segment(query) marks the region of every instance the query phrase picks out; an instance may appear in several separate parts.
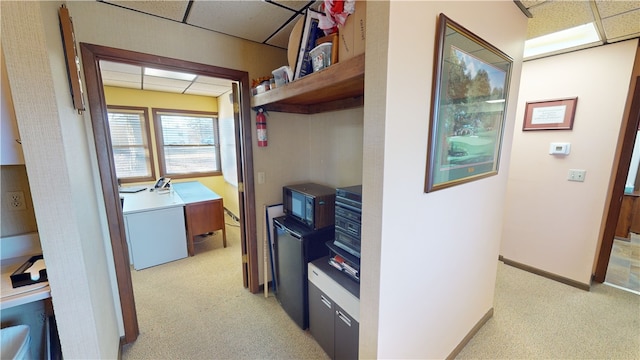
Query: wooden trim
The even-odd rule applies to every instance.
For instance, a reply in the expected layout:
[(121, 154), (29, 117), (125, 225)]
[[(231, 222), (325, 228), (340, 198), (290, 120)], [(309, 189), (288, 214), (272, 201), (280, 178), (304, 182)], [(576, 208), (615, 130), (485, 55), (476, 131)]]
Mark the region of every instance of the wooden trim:
[(506, 264), (531, 273), (547, 278), (552, 280), (557, 281), (576, 288), (587, 291), (590, 291), (590, 284), (586, 284), (558, 275), (527, 265), (511, 260), (507, 259), (500, 255), (499, 260)]
[(455, 359), (456, 357), (462, 350), (478, 332), (489, 320), (493, 316), (494, 308), (492, 307), (476, 324), (468, 333), (458, 345), (449, 355), (446, 359)]
[(98, 57), (93, 48), (81, 45), (81, 49), (88, 97), (93, 128), (94, 139), (104, 201), (111, 241), (112, 250), (120, 300), (124, 327), (124, 341), (128, 343), (136, 341), (139, 331), (129, 263), (128, 247), (126, 241), (124, 221), (117, 185), (115, 166), (111, 152), (111, 142), (108, 129), (107, 108), (104, 96), (102, 80), (99, 71)]
[(605, 281), (609, 261), (621, 208), (625, 185), (630, 165), (638, 127), (640, 123), (640, 76), (636, 76), (635, 81), (635, 88), (631, 88), (627, 98), (631, 100), (630, 108), (627, 113), (626, 124), (624, 131), (620, 136), (621, 142), (619, 142), (621, 148), (617, 168), (613, 177), (613, 188), (611, 192), (611, 197), (608, 201), (608, 211), (606, 217), (605, 226), (602, 235), (600, 250), (596, 260), (596, 264), (593, 277), (593, 281), (600, 283)]
[(239, 173), (238, 179), (243, 185), (243, 190), (239, 192), (239, 196), (240, 212), (243, 226), (241, 226), (241, 240), (246, 243), (246, 248), (248, 259), (248, 282), (249, 290), (254, 294), (259, 292), (258, 251), (255, 196), (253, 162), (251, 115), (251, 103), (249, 81), (249, 75), (245, 72), (240, 80), (240, 97), (242, 106), (239, 110), (239, 132), (236, 131), (239, 137), (236, 145), (238, 153), (244, 155), (237, 157)]
[(93, 125), (94, 136), (109, 231), (111, 238), (115, 269), (125, 331), (124, 340), (126, 344), (136, 340), (139, 331), (129, 264), (129, 257), (124, 230), (124, 219), (118, 191), (114, 165), (110, 150), (111, 146), (108, 129), (106, 104), (101, 76), (99, 70), (99, 60), (105, 60), (136, 65), (152, 65), (157, 68), (178, 71), (187, 70), (192, 73), (238, 81), (242, 92), (243, 106), (239, 110), (241, 121), (236, 133), (236, 138), (240, 140), (237, 145), (243, 151), (238, 153), (238, 179), (247, 179), (243, 192), (239, 194), (242, 212), (241, 239), (247, 243), (249, 267), (254, 275), (249, 277), (248, 287), (254, 294), (259, 291), (257, 271), (257, 240), (254, 185), (253, 187), (253, 167), (249, 87), (249, 77), (247, 72), (235, 70), (125, 50), (84, 43), (80, 44), (91, 117)]

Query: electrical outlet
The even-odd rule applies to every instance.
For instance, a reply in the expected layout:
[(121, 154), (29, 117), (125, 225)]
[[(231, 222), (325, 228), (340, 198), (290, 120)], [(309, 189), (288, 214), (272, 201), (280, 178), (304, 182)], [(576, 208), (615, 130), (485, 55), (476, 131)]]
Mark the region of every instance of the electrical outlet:
[(569, 181), (584, 182), (586, 174), (586, 170), (578, 169), (571, 169), (569, 170), (568, 179)]
[(26, 205), (24, 195), (25, 194), (21, 191), (17, 191), (13, 192), (7, 192), (7, 201), (10, 209), (13, 210), (26, 210)]

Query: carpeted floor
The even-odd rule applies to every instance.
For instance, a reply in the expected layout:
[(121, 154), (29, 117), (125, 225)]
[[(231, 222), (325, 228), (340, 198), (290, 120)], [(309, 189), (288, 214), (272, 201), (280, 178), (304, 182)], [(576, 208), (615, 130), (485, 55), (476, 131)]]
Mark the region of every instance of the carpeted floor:
[[(136, 342), (124, 347), (122, 359), (329, 359), (307, 331), (300, 330), (281, 308), (272, 294), (266, 299), (263, 294), (251, 294), (242, 286), (241, 253), (237, 223), (227, 216), (227, 248), (222, 247), (221, 233), (207, 237), (196, 245), (196, 256), (132, 273), (139, 325), (141, 334)], [(590, 293), (499, 263), (494, 311), (494, 315), (458, 355), (458, 359), (640, 359), (640, 296), (601, 284), (593, 286)]]
[(456, 358), (461, 359), (640, 359), (640, 296), (603, 284), (596, 284), (591, 287), (591, 291), (585, 291), (503, 264), (499, 263), (494, 304), (494, 315), (481, 329)]
[(132, 270), (132, 278), (140, 331), (140, 335), (135, 343), (123, 347), (122, 359), (328, 359), (326, 355), (310, 334), (300, 329), (286, 314), (272, 294), (266, 299), (264, 293), (251, 294), (242, 284), (240, 235), (237, 223), (227, 215), (227, 247), (223, 249), (221, 232), (205, 238), (196, 244), (196, 256), (138, 271)]

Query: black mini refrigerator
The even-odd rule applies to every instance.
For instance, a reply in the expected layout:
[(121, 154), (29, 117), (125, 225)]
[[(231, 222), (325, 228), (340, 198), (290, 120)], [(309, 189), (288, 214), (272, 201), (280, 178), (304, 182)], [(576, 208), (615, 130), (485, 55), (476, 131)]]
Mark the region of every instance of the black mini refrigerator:
[(334, 225), (313, 231), (294, 219), (284, 216), (273, 219), (275, 233), (274, 246), (276, 270), (276, 297), (285, 311), (303, 330), (308, 328), (308, 286), (307, 269), (308, 263), (321, 257), (329, 255), (329, 250), (325, 243), (335, 237)]

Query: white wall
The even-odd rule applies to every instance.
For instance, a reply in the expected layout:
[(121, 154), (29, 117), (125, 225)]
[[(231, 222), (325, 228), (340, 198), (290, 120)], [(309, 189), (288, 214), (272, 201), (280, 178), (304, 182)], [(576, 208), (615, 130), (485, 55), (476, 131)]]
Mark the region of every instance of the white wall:
[[(505, 192), (519, 84), (527, 19), (513, 2), (497, 1), (438, 2), (432, 1), (394, 1), (387, 3), (372, 2), (367, 5), (367, 22), (377, 24), (389, 23), (389, 30), (367, 28), (367, 53), (364, 126), (363, 226), (361, 302), (361, 358), (394, 358), (431, 359), (447, 357), (480, 319), (492, 309)], [(437, 17), (441, 12), (514, 58), (499, 175), (425, 194), (424, 188), (430, 102)], [(378, 316), (371, 314), (378, 306)], [(375, 275), (379, 265), (380, 279)]]
[[(590, 281), (604, 215), (606, 199), (635, 56), (639, 41), (635, 39), (623, 42), (527, 62), (523, 66), (522, 78), (514, 138), (500, 254), (506, 258), (588, 285)], [(526, 102), (578, 96), (573, 130), (537, 131), (521, 131)], [(571, 154), (565, 157), (550, 156), (548, 152), (549, 142), (571, 142)], [(586, 178), (584, 183), (567, 181), (568, 169), (586, 169)]]
[(72, 108), (60, 36), (57, 10), (58, 2), (2, 2), (2, 42), (25, 159), (43, 253), (47, 262), (48, 277), (65, 358), (116, 358), (119, 340), (118, 324), (104, 240), (101, 229), (100, 206), (96, 195), (98, 191), (91, 166), (90, 151), (82, 118)]

